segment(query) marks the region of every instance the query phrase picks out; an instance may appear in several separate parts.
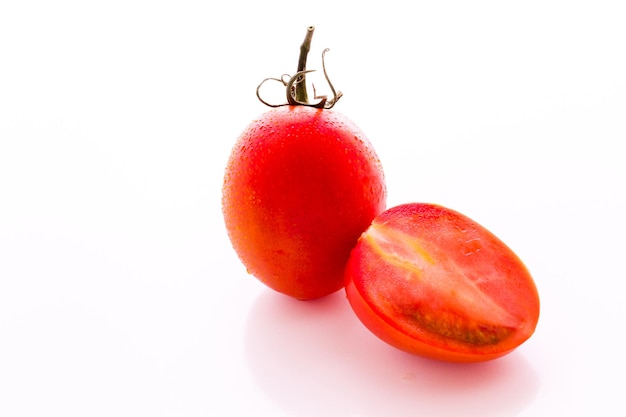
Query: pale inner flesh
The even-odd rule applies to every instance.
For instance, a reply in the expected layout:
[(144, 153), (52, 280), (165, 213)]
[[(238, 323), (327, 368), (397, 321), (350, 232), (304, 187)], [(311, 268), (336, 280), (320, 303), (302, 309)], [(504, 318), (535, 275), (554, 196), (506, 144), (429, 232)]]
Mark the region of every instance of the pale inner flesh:
[(392, 314), (405, 316), (409, 326), (419, 331), (428, 331), (449, 339), (476, 345), (494, 344), (510, 335), (519, 324), (518, 320), (482, 290), (479, 283), (495, 279), (505, 279), (497, 269), (478, 277), (471, 271), (458, 265), (453, 256), (446, 256), (446, 249), (420, 239), (382, 224), (373, 224), (364, 237), (366, 244), (390, 266), (371, 288), (370, 296), (377, 299), (377, 305), (386, 306), (385, 310)]

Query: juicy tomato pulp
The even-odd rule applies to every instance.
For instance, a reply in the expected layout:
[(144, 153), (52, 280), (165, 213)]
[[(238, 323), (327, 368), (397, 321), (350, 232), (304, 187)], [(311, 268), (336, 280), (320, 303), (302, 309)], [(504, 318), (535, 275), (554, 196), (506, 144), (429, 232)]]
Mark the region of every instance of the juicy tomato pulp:
[(359, 128), (337, 112), (300, 106), (272, 109), (249, 125), (239, 138), (228, 161), (223, 188), (223, 214), (230, 239), (237, 254), (250, 273), (275, 290), (299, 299), (312, 299), (327, 295), (342, 288), (344, 284), (343, 271), (351, 250), (376, 215), (385, 210), (386, 190), (382, 168), (374, 149)]
[(501, 241), (486, 229), (460, 213), (437, 205), (412, 203), (395, 207), (383, 212), (360, 238), (350, 257), (346, 270), (346, 291), (350, 304), (361, 321), (379, 338), (400, 349), (415, 354), (441, 360), (457, 362), (475, 362), (493, 359), (510, 352), (526, 340), (533, 334), (539, 318), (539, 298), (533, 279), (519, 258)]

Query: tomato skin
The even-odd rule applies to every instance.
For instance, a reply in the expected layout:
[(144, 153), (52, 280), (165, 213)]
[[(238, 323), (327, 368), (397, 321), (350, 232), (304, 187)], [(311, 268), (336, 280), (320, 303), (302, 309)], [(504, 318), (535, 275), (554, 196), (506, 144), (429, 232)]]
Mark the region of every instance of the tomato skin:
[(341, 114), (333, 111), (300, 106), (285, 106), (268, 111), (246, 128), (235, 145), (229, 159), (224, 180), (222, 203), (224, 218), (230, 240), (240, 259), (250, 273), (274, 290), (302, 300), (318, 298), (341, 289), (344, 284), (343, 273), (350, 251), (374, 217), (384, 210), (386, 202), (386, 188), (381, 164), (372, 146), (360, 129)]
[(533, 334), (539, 318), (539, 296), (534, 282), (529, 272), (514, 252), (488, 230), (458, 212), (432, 204), (410, 203), (388, 209), (376, 218), (352, 251), (345, 272), (347, 297), (357, 316), (370, 331), (387, 343), (406, 352), (435, 359), (453, 362), (479, 362), (497, 358), (511, 352)]

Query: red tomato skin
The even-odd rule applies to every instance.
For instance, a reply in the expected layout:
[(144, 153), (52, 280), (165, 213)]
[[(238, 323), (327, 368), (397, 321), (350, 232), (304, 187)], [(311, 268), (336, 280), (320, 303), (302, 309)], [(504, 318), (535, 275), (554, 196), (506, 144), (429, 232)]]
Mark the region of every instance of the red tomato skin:
[(353, 310), (366, 327), (382, 340), (403, 351), (434, 359), (452, 362), (478, 362), (495, 359), (511, 352), (533, 334), (539, 318), (539, 298), (536, 286), (529, 272), (514, 252), (489, 231), (458, 212), (432, 204), (409, 203), (386, 210), (373, 221), (372, 225), (361, 237), (352, 252), (345, 270), (347, 297)]
[(334, 111), (298, 106), (286, 106), (270, 110), (248, 126), (240, 136), (229, 158), (224, 179), (222, 203), (225, 224), (233, 247), (248, 271), (265, 284), (277, 291), (301, 300), (318, 298), (340, 290), (344, 286), (343, 273), (350, 251), (374, 217), (386, 208), (386, 188), (381, 164), (371, 144), (360, 129), (344, 116)]

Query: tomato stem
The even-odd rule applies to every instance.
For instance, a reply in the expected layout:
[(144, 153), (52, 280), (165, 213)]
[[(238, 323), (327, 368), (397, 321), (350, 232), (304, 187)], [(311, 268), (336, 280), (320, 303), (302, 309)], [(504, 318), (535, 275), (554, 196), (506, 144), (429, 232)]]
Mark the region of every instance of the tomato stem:
[[(309, 26), (304, 40), (300, 48), (300, 53), (297, 73), (293, 76), (285, 74), (279, 78), (266, 78), (257, 86), (256, 93), (258, 99), (264, 104), (270, 107), (293, 106), (305, 106), (323, 109), (331, 109), (342, 96), (341, 91), (336, 91), (327, 74), (325, 63), (325, 56), (329, 49), (325, 49), (322, 53), (322, 64), (324, 76), (333, 96), (329, 98), (325, 95), (319, 96), (315, 93), (315, 88), (313, 85), (314, 98), (320, 101), (311, 104), (308, 99), (308, 95), (305, 80), (305, 75), (316, 70), (306, 70), (306, 63), (311, 44), (313, 34), (315, 27)], [(264, 100), (261, 96), (260, 89), (267, 81), (273, 81), (280, 82), (286, 89), (287, 102), (279, 104), (272, 104)]]
[(295, 89), (295, 98), (297, 101), (307, 103), (308, 101), (308, 96), (305, 81), (305, 75), (307, 59), (310, 48), (315, 27), (311, 25), (307, 29), (306, 35), (302, 44), (300, 48), (300, 52), (298, 64), (297, 72), (302, 74), (298, 78), (296, 82)]

